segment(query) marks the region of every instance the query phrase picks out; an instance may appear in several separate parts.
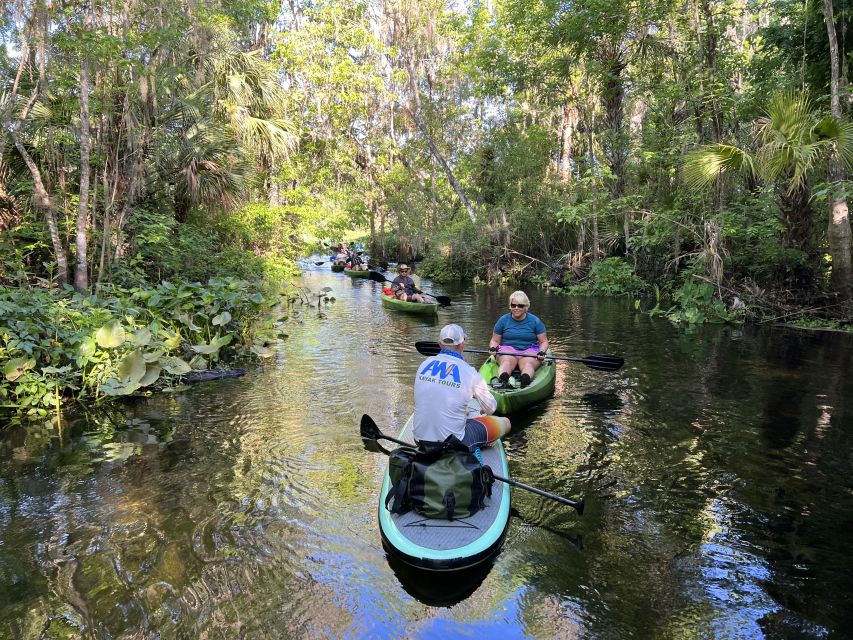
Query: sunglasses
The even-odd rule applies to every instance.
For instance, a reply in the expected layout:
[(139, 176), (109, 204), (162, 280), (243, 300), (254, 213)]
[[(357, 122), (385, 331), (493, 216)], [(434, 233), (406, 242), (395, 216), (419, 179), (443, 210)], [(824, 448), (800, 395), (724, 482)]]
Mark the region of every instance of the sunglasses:
[(526, 306), (526, 304), (522, 304), (510, 303), (510, 307), (513, 308), (525, 308)]
[(409, 272), (409, 269), (402, 269), (401, 268), (400, 273), (405, 273)]

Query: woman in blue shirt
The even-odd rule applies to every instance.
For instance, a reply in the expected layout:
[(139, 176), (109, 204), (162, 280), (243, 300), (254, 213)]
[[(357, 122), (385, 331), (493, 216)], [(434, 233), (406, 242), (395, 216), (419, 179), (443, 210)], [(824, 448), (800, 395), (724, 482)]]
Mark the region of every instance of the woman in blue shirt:
[[(494, 353), (509, 354), (497, 356), (499, 367), (498, 381), (494, 384), (495, 388), (509, 388), (509, 379), (513, 370), (518, 367), (521, 373), (521, 386), (525, 387), (529, 385), (538, 367), (544, 359), (549, 346), (546, 329), (542, 321), (533, 314), (529, 313), (529, 299), (523, 291), (514, 291), (509, 298), (510, 311), (499, 318), (494, 327), (489, 349)], [(538, 357), (521, 357), (512, 354), (530, 354)]]

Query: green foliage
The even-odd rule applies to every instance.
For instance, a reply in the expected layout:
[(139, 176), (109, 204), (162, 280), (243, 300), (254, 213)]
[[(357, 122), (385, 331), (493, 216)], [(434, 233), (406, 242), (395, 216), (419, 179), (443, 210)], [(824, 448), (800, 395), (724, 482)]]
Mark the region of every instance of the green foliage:
[(25, 416), (43, 416), (69, 398), (77, 400), (131, 394), (140, 390), (169, 384), (178, 376), (219, 364), (245, 354), (268, 341), (275, 325), (286, 314), (244, 281), (230, 278), (209, 280), (207, 284), (163, 282), (155, 287), (137, 288), (112, 287), (108, 294), (98, 298), (59, 290), (0, 288), (0, 361), (4, 362), (0, 384), (0, 411)]
[(672, 297), (675, 304), (667, 310), (661, 310), (658, 305), (650, 311), (650, 315), (663, 315), (674, 323), (701, 324), (706, 322), (717, 323), (740, 323), (743, 319), (743, 310), (728, 308), (724, 301), (716, 297), (713, 285), (693, 277), (688, 277)]
[(837, 331), (841, 331), (853, 333), (853, 325), (849, 324), (844, 324), (840, 321), (830, 320), (808, 316), (794, 319), (788, 322), (788, 324), (805, 329), (823, 329)]
[(571, 295), (604, 295), (609, 296), (632, 295), (638, 295), (648, 289), (648, 284), (634, 273), (633, 268), (622, 258), (613, 257), (594, 262), (587, 278), (584, 282), (569, 287), (566, 292)]
[(446, 229), (436, 233), (436, 237), (431, 239), (431, 253), (420, 265), (419, 274), (439, 282), (448, 282), (470, 277), (484, 271), (484, 262), (495, 249), (489, 246), (488, 239), (475, 228), (467, 218), (461, 218)]

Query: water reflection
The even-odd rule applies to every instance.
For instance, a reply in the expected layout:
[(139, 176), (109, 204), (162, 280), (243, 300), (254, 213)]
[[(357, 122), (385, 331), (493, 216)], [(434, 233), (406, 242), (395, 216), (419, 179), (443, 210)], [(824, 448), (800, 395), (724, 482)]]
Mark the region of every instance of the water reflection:
[(501, 552), (471, 580), (411, 580), (382, 550), (376, 519), (379, 482), (388, 459), (359, 438), (358, 418), (368, 412), (388, 435), (396, 434), (412, 410), (412, 381), (420, 360), (413, 343), (435, 339), (439, 327), (450, 320), (463, 325), (474, 348), (484, 348), (512, 287), (431, 287), (454, 302), (432, 319), (383, 310), (375, 282), (353, 280), (312, 265), (303, 280), (312, 291), (331, 285), (337, 301), (322, 310), (305, 309), (271, 359), (238, 380), (223, 380), (78, 415), (58, 432), (54, 425), (5, 431), (0, 439), (0, 637), (250, 637), (254, 638), (515, 636), (520, 637), (853, 637), (849, 543), (853, 496), (849, 452), (853, 446), (851, 338), (837, 335), (710, 327), (687, 331), (634, 312), (631, 302), (571, 299), (529, 289), (534, 311), (546, 322), (555, 354), (572, 356), (603, 352), (626, 356), (626, 366), (617, 373), (594, 372), (578, 364), (559, 362), (557, 396), (514, 419), (507, 445), (511, 477), (560, 495), (587, 498), (585, 516), (527, 492), (513, 491), (514, 517)]
[(451, 572), (433, 572), (415, 568), (406, 564), (390, 553), (386, 556), (388, 563), (402, 587), (407, 593), (425, 605), (433, 607), (451, 607), (470, 597), (481, 585), (491, 570), (493, 565), (491, 560), (483, 562), (470, 568)]

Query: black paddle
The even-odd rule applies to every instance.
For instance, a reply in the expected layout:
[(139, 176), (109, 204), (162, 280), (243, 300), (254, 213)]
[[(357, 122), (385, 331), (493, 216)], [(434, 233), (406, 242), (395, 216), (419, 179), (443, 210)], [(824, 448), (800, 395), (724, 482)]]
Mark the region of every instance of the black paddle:
[[(381, 273), (377, 271), (371, 271), (368, 278), (377, 282), (393, 282), (393, 280), (389, 279)], [(451, 298), (444, 296), (436, 296), (426, 292), (421, 292), (435, 299), (441, 306), (449, 306), (451, 303)]]
[[(521, 488), (546, 498), (554, 500), (562, 504), (572, 507), (577, 511), (578, 515), (583, 515), (584, 507), (584, 498), (575, 501), (552, 494), (518, 481), (502, 477), (492, 473), (494, 478), (511, 486)], [(360, 434), (363, 439), (368, 440), (372, 440), (385, 439), (403, 446), (410, 447), (414, 447), (413, 443), (403, 441), (386, 435), (382, 433), (372, 418), (368, 415), (364, 414), (361, 419), (360, 428)]]
[[(607, 355), (590, 355), (592, 356), (581, 357), (546, 356), (546, 359), (561, 360), (579, 362), (592, 369), (604, 371), (615, 371), (621, 368), (624, 364), (624, 358)], [(442, 350), (438, 343), (423, 341), (421, 342), (416, 342), (416, 350), (423, 355), (429, 356), (436, 355)], [(535, 354), (519, 354), (499, 351), (496, 353), (486, 350), (465, 348), (465, 352), (490, 354), (495, 355), (510, 355), (522, 357), (539, 357)]]

